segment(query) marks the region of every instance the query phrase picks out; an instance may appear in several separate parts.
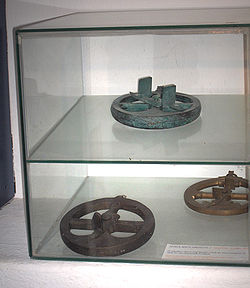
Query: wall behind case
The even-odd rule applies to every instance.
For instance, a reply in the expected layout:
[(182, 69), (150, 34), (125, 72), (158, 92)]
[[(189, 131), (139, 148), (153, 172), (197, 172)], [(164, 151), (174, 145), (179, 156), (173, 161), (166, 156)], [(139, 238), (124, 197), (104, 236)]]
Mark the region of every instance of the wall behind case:
[(5, 2), (4, 0), (0, 0), (0, 92), (0, 145), (0, 207), (10, 200), (15, 194), (15, 190), (13, 172), (12, 142), (11, 130), (10, 125), (10, 114), (9, 99), (8, 76), (7, 46), (6, 23)]
[(89, 37), (82, 37), (83, 74), (84, 92), (85, 95), (114, 95), (125, 94), (129, 91), (137, 91), (137, 79), (150, 75), (153, 79), (153, 90), (159, 85), (173, 83), (177, 86), (177, 91), (189, 94), (199, 95), (202, 94), (244, 94), (244, 76), (243, 35), (237, 29), (233, 30), (229, 33), (224, 34), (222, 29), (215, 32), (204, 31), (197, 35), (194, 35), (195, 32), (180, 30), (178, 35), (169, 35), (171, 32), (157, 30), (145, 31), (140, 34), (136, 31), (134, 35), (126, 35), (118, 36), (112, 35)]

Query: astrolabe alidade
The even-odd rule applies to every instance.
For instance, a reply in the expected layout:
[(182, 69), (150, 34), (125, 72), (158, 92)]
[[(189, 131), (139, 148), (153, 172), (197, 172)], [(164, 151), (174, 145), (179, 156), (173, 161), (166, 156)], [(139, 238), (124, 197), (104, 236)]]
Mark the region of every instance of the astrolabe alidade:
[[(214, 178), (209, 179), (201, 181), (192, 185), (185, 191), (184, 195), (184, 199), (187, 206), (192, 209), (198, 212), (206, 214), (215, 215), (225, 215), (223, 216), (232, 215), (242, 214), (248, 212), (248, 193), (241, 193), (231, 192), (238, 187), (248, 188), (248, 180), (237, 176), (233, 171), (229, 171), (227, 175), (222, 177)], [(210, 188), (208, 187), (212, 187), (212, 192), (205, 192), (201, 190), (203, 189)]]
[[(60, 231), (62, 239), (67, 246), (73, 251), (84, 255), (93, 256), (114, 256), (121, 255), (134, 250), (138, 248), (147, 242), (153, 234), (155, 226), (155, 220), (152, 211), (141, 203), (134, 200), (128, 199), (124, 196), (118, 196), (113, 198), (103, 198), (83, 203), (75, 207), (65, 214), (60, 223)], [(140, 221), (120, 220), (119, 210), (125, 210), (137, 214), (142, 220)], [(90, 234), (86, 235), (77, 235), (73, 233), (73, 230), (92, 230)], [(117, 232), (134, 233), (128, 237), (117, 237), (114, 233)], [(92, 219), (83, 218), (84, 215), (94, 212)], [(99, 213), (98, 210), (106, 210), (103, 214)]]
[(147, 129), (167, 129), (185, 125), (193, 121), (199, 117), (201, 110), (200, 100), (193, 96), (177, 92), (174, 84), (158, 86), (156, 90), (152, 92), (152, 76), (139, 79), (138, 84), (138, 92), (135, 93), (131, 92), (129, 94), (123, 95), (114, 100), (111, 106), (111, 114), (117, 121), (125, 125), (138, 128)]

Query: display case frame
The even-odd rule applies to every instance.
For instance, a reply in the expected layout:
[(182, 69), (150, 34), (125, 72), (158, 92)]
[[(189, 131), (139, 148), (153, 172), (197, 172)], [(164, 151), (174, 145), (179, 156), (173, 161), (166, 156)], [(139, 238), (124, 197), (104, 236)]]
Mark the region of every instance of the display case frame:
[[(147, 166), (141, 173), (133, 172), (138, 176), (131, 180), (135, 187), (142, 186), (146, 192), (147, 188), (142, 182), (154, 183), (156, 178), (161, 177), (159, 182), (164, 182), (165, 176), (169, 171), (167, 167), (171, 167), (187, 165), (185, 169), (193, 168), (197, 172), (197, 166), (202, 172), (205, 167), (217, 168), (222, 166), (226, 174), (230, 169), (239, 170), (240, 175), (249, 179), (249, 102), (249, 67), (250, 63), (249, 34), (250, 24), (249, 9), (199, 9), (197, 10), (140, 11), (84, 13), (78, 13), (21, 27), (15, 29), (15, 40), (19, 102), (20, 124), (20, 131), (22, 143), (23, 175), (24, 184), (29, 251), (30, 257), (38, 259), (53, 259), (114, 262), (153, 263), (169, 264), (178, 263), (184, 264), (229, 265), (249, 266), (248, 261), (237, 261), (233, 259), (226, 261), (216, 260), (197, 260), (189, 258), (188, 260), (168, 259), (161, 258), (164, 250), (161, 246), (161, 252), (155, 257), (149, 255), (145, 257), (141, 256), (121, 257), (89, 257), (67, 254), (53, 253), (50, 249), (44, 254), (39, 252), (42, 246), (47, 244), (55, 234), (54, 229), (58, 232), (58, 223), (64, 214), (72, 205), (83, 201), (81, 197), (74, 203), (78, 193), (82, 188), (82, 184), (74, 184), (74, 179), (71, 186), (78, 191), (70, 196), (64, 191), (68, 202), (63, 204), (52, 218), (50, 227), (46, 227), (42, 233), (39, 228), (35, 228), (40, 221), (33, 216), (40, 213), (34, 201), (36, 193), (41, 196), (44, 192), (38, 192), (43, 182), (49, 183), (49, 175), (45, 170), (55, 169), (55, 174), (62, 173), (62, 183), (70, 183), (66, 179), (75, 173), (88, 181), (83, 185), (91, 187), (99, 184), (106, 192), (106, 187), (119, 187), (129, 181), (129, 170), (137, 171), (136, 167)], [(110, 136), (105, 137), (101, 130), (105, 131), (115, 120), (110, 117), (104, 126), (91, 138), (93, 131), (100, 122), (95, 123), (95, 115), (100, 114), (100, 118), (105, 118), (111, 101), (104, 104), (99, 96), (100, 103), (91, 103), (90, 99), (76, 97), (77, 101), (70, 99), (60, 101), (65, 106), (59, 120), (52, 119), (53, 124), (50, 128), (46, 127), (46, 134), (43, 129), (40, 136), (31, 140), (32, 132), (32, 121), (36, 118), (31, 111), (38, 113), (39, 106), (34, 105), (29, 107), (27, 94), (31, 93), (24, 72), (28, 74), (29, 65), (26, 50), (30, 45), (23, 43), (38, 38), (51, 38), (70, 37), (76, 40), (80, 37), (99, 37), (112, 35), (115, 37), (119, 35), (133, 35), (150, 34), (157, 30), (157, 34), (170, 35), (182, 35), (184, 30), (185, 35), (200, 34), (205, 33), (209, 35), (237, 33), (242, 35), (242, 46), (244, 50), (241, 71), (244, 75), (244, 90), (238, 107), (239, 99), (231, 95), (227, 95), (230, 100), (227, 107), (229, 114), (236, 111), (241, 117), (234, 120), (230, 115), (221, 119), (224, 124), (231, 120), (230, 125), (235, 128), (231, 139), (241, 139), (240, 147), (230, 159), (230, 157), (238, 143), (230, 142), (229, 138), (223, 144), (223, 137), (231, 137), (230, 130), (220, 139), (221, 150), (213, 157), (209, 157), (209, 147), (194, 153), (184, 149), (185, 141), (183, 146), (178, 147), (181, 152), (178, 158), (172, 150), (163, 157), (165, 146), (163, 145), (162, 149), (157, 146), (159, 140), (163, 142), (169, 141), (173, 147), (191, 134), (197, 133), (211, 117), (212, 110), (202, 115), (202, 123), (196, 120), (193, 126), (189, 125), (189, 131), (185, 130), (185, 126), (178, 129), (169, 130), (167, 139), (165, 131), (158, 132), (159, 138), (154, 139), (155, 131), (127, 130), (118, 124), (112, 128), (111, 132), (118, 140), (118, 144), (105, 147), (105, 142)], [(118, 173), (121, 178), (98, 178), (95, 183), (94, 177), (89, 171), (96, 165), (104, 172), (106, 167), (111, 167), (112, 172), (108, 177), (117, 170), (122, 170), (125, 166), (125, 174)], [(80, 137), (85, 140), (79, 142), (75, 137), (77, 133), (71, 134), (71, 124), (80, 122), (88, 125), (79, 129), (88, 131)], [(75, 154), (70, 151), (68, 142), (59, 138), (66, 133), (69, 139), (74, 139), (79, 145), (74, 147)], [(200, 135), (199, 146), (203, 140), (203, 146), (208, 146), (203, 136), (213, 132), (213, 126), (207, 126)], [(214, 99), (203, 98), (202, 107), (211, 109)], [(221, 98), (218, 108), (214, 113), (214, 118), (221, 111), (226, 100)], [(49, 111), (50, 118), (53, 113), (53, 101), (47, 103), (44, 108), (52, 107)], [(85, 155), (79, 147), (89, 144), (86, 149), (90, 153)], [(185, 176), (183, 170), (180, 174), (184, 182), (193, 176)], [(141, 149), (144, 144), (145, 139), (151, 149)], [(94, 113), (95, 107), (106, 107), (106, 108)], [(208, 241), (209, 245), (216, 246), (219, 242)], [(130, 143), (130, 138), (138, 144), (138, 148)], [(100, 199), (102, 194), (98, 192), (95, 197)], [(84, 107), (90, 107), (90, 113), (86, 112)], [(147, 171), (158, 169), (156, 174)], [(156, 189), (162, 190), (164, 188), (152, 185)], [(144, 177), (144, 171), (150, 178), (137, 178)], [(52, 76), (52, 82), (59, 84)], [(81, 193), (89, 195), (90, 191), (86, 191)], [(223, 149), (227, 152), (221, 157)], [(98, 139), (98, 135), (102, 135), (100, 142)], [(170, 179), (167, 183), (178, 180)], [(237, 130), (243, 123), (244, 127)], [(109, 179), (111, 184), (105, 184)], [(149, 191), (146, 197), (151, 197)], [(67, 172), (69, 168), (74, 172)], [(206, 179), (200, 175), (199, 179)], [(129, 194), (129, 198), (136, 194)], [(159, 200), (163, 196), (159, 193)], [(37, 76), (40, 80), (42, 74)], [(175, 234), (173, 227), (171, 233)], [(112, 196), (118, 196), (113, 192)], [(152, 205), (154, 200), (148, 203)], [(53, 207), (48, 213), (52, 213)], [(43, 236), (37, 236), (40, 232)], [(95, 143), (99, 144), (94, 148)], [(60, 196), (55, 192), (56, 197)], [(193, 145), (192, 150), (196, 150)], [(198, 246), (198, 242), (193, 244)], [(44, 93), (43, 97), (48, 96)], [(37, 172), (38, 177), (35, 181)], [(91, 185), (92, 178), (94, 182)], [(86, 115), (81, 112), (85, 111)], [(83, 197), (86, 202), (87, 198)], [(228, 106), (231, 102), (231, 107)]]

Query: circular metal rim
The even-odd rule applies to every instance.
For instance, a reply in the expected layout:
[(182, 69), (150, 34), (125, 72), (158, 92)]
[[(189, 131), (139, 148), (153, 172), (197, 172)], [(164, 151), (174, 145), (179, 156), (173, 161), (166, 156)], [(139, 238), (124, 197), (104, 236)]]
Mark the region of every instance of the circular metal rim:
[[(204, 214), (222, 216), (236, 215), (243, 214), (248, 212), (248, 203), (244, 204), (240, 209), (229, 209), (217, 210), (209, 208), (205, 208), (200, 205), (192, 197), (195, 193), (193, 192), (195, 191), (199, 192), (202, 188), (203, 189), (215, 186), (219, 186), (221, 179), (226, 177), (221, 177), (217, 178), (213, 178), (201, 181), (194, 184), (187, 188), (184, 194), (184, 200), (187, 206), (193, 210), (200, 213)], [(241, 179), (240, 183), (240, 187), (248, 188), (248, 183), (247, 179), (245, 179), (237, 177), (237, 178)], [(213, 213), (210, 212), (213, 211)]]
[(126, 94), (119, 97), (114, 100), (111, 106), (111, 113), (114, 118), (119, 122), (125, 125), (136, 128), (147, 129), (167, 129), (185, 125), (192, 122), (197, 119), (200, 115), (201, 111), (201, 104), (199, 99), (193, 96), (177, 92), (176, 95), (176, 100), (185, 103), (191, 103), (192, 105), (190, 108), (182, 111), (173, 112), (167, 112), (157, 113), (157, 115), (147, 114), (149, 110), (145, 110), (140, 112), (132, 112), (124, 110), (120, 107), (120, 103), (130, 96), (131, 98), (130, 94)]
[[(125, 243), (119, 244), (112, 248), (112, 253), (110, 247), (85, 247), (81, 245), (81, 240), (87, 240), (91, 238), (93, 234), (87, 235), (78, 236), (70, 232), (70, 219), (75, 217), (79, 218), (90, 213), (100, 210), (108, 209), (114, 198), (101, 198), (95, 200), (83, 203), (75, 207), (66, 213), (63, 217), (60, 223), (60, 229), (61, 237), (66, 246), (75, 252), (81, 254), (88, 256), (95, 256), (99, 257), (106, 256), (116, 256), (124, 254), (134, 250), (138, 248), (147, 242), (152, 236), (154, 231), (155, 225), (155, 220), (153, 214), (150, 209), (141, 203), (137, 201), (129, 199), (125, 199), (129, 207), (118, 209), (121, 210), (126, 210), (136, 214), (141, 217), (144, 221), (144, 226), (136, 234), (131, 236), (122, 238), (113, 236), (114, 237), (123, 240), (129, 240), (129, 243)], [(148, 227), (148, 230), (142, 230), (145, 226)], [(133, 246), (131, 249), (131, 242)]]

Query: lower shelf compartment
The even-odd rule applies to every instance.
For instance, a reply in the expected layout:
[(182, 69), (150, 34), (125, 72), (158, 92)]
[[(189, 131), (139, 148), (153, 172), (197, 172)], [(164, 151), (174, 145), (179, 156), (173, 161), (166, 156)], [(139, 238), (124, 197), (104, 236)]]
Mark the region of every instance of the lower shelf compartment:
[[(56, 176), (33, 176), (30, 182), (30, 188), (32, 197), (31, 203), (31, 223), (32, 255), (39, 258), (62, 259), (89, 261), (113, 261), (163, 263), (184, 262), (193, 263), (206, 263), (211, 264), (218, 263), (246, 265), (250, 264), (248, 255), (249, 235), (248, 213), (232, 216), (223, 216), (207, 215), (196, 212), (187, 207), (184, 201), (184, 192), (191, 185), (205, 178), (126, 177), (86, 177), (80, 185), (79, 177), (72, 177), (70, 186), (65, 187), (65, 177)], [(63, 242), (60, 233), (60, 222), (65, 213), (79, 204), (101, 198), (113, 197), (125, 194), (127, 198), (138, 201), (147, 206), (153, 213), (155, 220), (155, 229), (152, 237), (144, 245), (133, 251), (116, 257), (96, 257), (81, 255), (70, 250)], [(133, 219), (137, 220), (132, 213), (126, 212), (120, 219), (128, 220)], [(42, 194), (41, 189), (46, 186), (51, 187), (49, 195)], [(53, 194), (52, 189), (61, 189), (62, 193)], [(70, 194), (69, 187), (76, 193)], [(247, 192), (245, 188), (240, 188), (243, 192)], [(79, 188), (73, 190), (74, 185)], [(88, 215), (90, 220), (93, 215)], [(168, 244), (168, 252), (165, 251)]]

